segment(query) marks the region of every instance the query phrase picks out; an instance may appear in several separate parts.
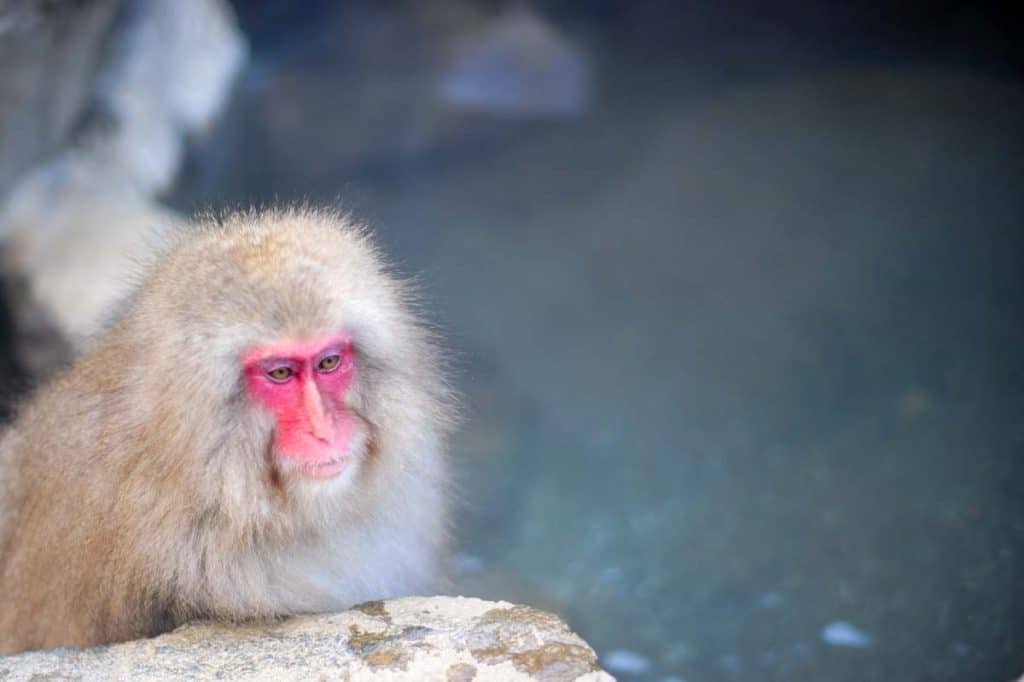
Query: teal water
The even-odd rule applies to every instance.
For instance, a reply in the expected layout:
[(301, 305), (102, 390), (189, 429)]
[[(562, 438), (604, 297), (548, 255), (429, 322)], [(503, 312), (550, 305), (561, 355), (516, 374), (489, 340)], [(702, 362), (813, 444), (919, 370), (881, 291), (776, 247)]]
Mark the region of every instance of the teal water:
[(593, 99), (582, 114), (547, 120), (468, 114), (445, 105), (436, 92), (452, 30), (393, 9), (322, 10), (325, 16), (293, 28), (255, 31), (254, 60), (224, 122), (193, 150), (188, 172), (170, 202), (182, 209), (301, 200), (340, 202), (373, 225), (402, 272), (417, 275), (433, 314), (450, 338), (467, 418), (455, 448), (463, 495), (457, 566), (460, 592), (529, 602), (562, 613), (622, 679), (948, 680), (1009, 679), (1023, 672), (1024, 474), (1024, 193), (1024, 86), (1007, 72), (942, 56), (854, 58), (816, 43), (802, 52), (771, 38), (720, 49), (703, 61), (672, 52), (656, 17), (634, 16), (629, 31), (568, 22), (566, 30), (589, 57), (595, 76)]

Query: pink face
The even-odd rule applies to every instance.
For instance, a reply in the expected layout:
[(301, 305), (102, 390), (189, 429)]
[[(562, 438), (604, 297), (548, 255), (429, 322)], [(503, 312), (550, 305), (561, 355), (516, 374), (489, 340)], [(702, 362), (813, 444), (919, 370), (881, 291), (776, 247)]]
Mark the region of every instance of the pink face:
[(331, 478), (341, 473), (349, 463), (361, 434), (360, 420), (347, 406), (345, 400), (356, 374), (355, 360), (352, 341), (347, 335), (341, 333), (332, 335), (258, 347), (248, 352), (243, 359), (248, 392), (257, 403), (267, 409), (276, 417), (275, 452), (282, 462), (294, 465), (303, 474), (320, 479)]

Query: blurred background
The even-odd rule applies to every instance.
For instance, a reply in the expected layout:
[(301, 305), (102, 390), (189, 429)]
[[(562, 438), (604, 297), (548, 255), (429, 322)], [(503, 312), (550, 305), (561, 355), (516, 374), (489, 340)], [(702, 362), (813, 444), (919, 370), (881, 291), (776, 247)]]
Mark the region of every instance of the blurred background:
[(3, 268), (0, 344), (5, 407), (82, 346), (124, 292), (134, 263), (173, 221), (203, 210), (304, 201), (342, 206), (372, 225), (399, 269), (421, 284), (431, 315), (448, 335), (467, 421), (455, 443), (462, 505), (454, 570), (457, 592), (524, 602), (558, 612), (595, 647), (607, 669), (623, 680), (1009, 680), (1024, 672), (1024, 100), (1017, 15), (975, 3), (735, 2), (438, 0), (406, 1), (12, 0), (0, 3), (0, 232)]

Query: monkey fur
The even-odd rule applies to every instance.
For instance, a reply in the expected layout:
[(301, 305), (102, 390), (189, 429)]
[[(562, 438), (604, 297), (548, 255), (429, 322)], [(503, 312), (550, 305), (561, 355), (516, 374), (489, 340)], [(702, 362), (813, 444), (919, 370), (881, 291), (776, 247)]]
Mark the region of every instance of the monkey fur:
[[(94, 340), (90, 349), (27, 400), (0, 440), (0, 654), (61, 646), (87, 646), (153, 635), (195, 618), (246, 620), (343, 609), (359, 602), (427, 591), (436, 586), (448, 544), (446, 439), (452, 422), (452, 401), (444, 379), (445, 358), (416, 312), (408, 287), (388, 272), (365, 230), (332, 212), (298, 208), (275, 211), (242, 213), (187, 229), (154, 263), (111, 326)], [(342, 332), (358, 371), (320, 407), (329, 420), (343, 414), (360, 434), (346, 441), (343, 473), (322, 478), (305, 475), (314, 467), (339, 466), (334, 459), (296, 464), (280, 453), (281, 430), (304, 431), (260, 404), (246, 384), (246, 356), (252, 349)]]

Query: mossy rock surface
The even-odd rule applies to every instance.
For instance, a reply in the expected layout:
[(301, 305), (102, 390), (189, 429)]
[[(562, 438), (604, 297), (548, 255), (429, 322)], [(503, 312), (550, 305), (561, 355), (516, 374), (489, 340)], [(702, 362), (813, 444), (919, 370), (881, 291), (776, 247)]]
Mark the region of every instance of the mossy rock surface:
[(60, 649), (0, 658), (0, 677), (5, 680), (56, 679), (100, 680), (115, 679), (152, 680), (172, 678), (258, 680), (359, 680), (366, 679), (459, 681), (535, 679), (550, 682), (566, 680), (604, 681), (613, 679), (599, 667), (595, 652), (557, 616), (525, 606), (460, 597), (429, 597), (366, 603), (343, 613), (295, 617), (279, 622), (238, 626), (206, 622), (190, 624), (156, 638), (82, 650)]

